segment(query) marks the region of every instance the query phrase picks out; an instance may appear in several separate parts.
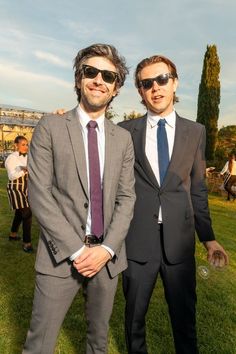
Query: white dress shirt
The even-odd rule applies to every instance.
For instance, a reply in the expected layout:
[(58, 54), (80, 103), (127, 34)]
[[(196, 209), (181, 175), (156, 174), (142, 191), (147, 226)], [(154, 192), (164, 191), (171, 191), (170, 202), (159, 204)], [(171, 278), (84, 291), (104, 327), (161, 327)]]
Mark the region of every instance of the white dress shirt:
[[(167, 135), (169, 154), (169, 160), (171, 160), (173, 149), (175, 136), (176, 120), (176, 115), (174, 110), (168, 116), (164, 117), (159, 116), (152, 113), (152, 112), (148, 111), (147, 118), (146, 138), (145, 151), (148, 160), (155, 176), (160, 186), (160, 179), (157, 146), (157, 134), (158, 124), (159, 120), (165, 118), (166, 122), (165, 126)], [(161, 207), (160, 206), (158, 222), (161, 223), (162, 219)]]
[(23, 169), (27, 167), (27, 155), (23, 156), (24, 155), (19, 155), (19, 151), (15, 151), (8, 156), (5, 162), (5, 166), (7, 170), (8, 177), (11, 181), (23, 176), (24, 176), (25, 172)]
[[(96, 120), (98, 126), (96, 127), (98, 146), (99, 159), (100, 167), (101, 185), (103, 190), (103, 176), (104, 172), (105, 154), (105, 135), (104, 122), (105, 118), (104, 114), (99, 117)], [(86, 163), (86, 169), (88, 180), (88, 192), (90, 196), (90, 186), (89, 169), (88, 146), (88, 130), (87, 125), (91, 119), (86, 112), (82, 109), (80, 104), (77, 109), (79, 119), (82, 129), (82, 135), (84, 143)], [(91, 234), (91, 206), (89, 200), (88, 212), (88, 216), (86, 224), (86, 228), (85, 232), (87, 236)], [(81, 254), (85, 246), (80, 249), (70, 257), (70, 260), (73, 260)], [(110, 253), (113, 258), (115, 252), (105, 245), (104, 245), (100, 245), (103, 247)]]

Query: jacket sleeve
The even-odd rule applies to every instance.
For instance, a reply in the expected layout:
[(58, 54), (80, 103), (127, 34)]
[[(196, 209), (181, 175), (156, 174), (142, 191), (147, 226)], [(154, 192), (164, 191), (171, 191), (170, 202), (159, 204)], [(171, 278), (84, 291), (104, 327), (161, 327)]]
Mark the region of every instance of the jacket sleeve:
[(200, 137), (191, 173), (191, 197), (194, 211), (195, 219), (195, 228), (199, 238), (201, 242), (213, 240), (215, 239), (214, 233), (212, 227), (208, 203), (208, 193), (207, 188), (205, 182), (205, 171), (206, 167), (205, 156), (206, 134), (204, 126), (202, 130)]

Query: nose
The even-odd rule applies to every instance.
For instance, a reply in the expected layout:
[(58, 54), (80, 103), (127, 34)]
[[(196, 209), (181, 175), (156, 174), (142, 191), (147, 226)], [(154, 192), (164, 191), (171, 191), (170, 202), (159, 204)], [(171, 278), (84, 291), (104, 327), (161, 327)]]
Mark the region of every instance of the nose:
[(156, 80), (153, 81), (152, 90), (156, 90), (159, 89), (159, 86)]
[(100, 84), (103, 83), (103, 79), (100, 71), (95, 78), (93, 80), (96, 84)]

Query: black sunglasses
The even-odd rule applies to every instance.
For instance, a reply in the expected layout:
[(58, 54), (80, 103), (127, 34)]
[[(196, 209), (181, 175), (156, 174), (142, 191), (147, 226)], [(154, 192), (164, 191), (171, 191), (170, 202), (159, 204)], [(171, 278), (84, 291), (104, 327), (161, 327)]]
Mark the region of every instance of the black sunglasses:
[(174, 79), (175, 77), (174, 75), (170, 73), (165, 73), (167, 74), (163, 74), (156, 76), (158, 77), (152, 78), (151, 78), (140, 80), (139, 84), (139, 88), (142, 87), (146, 90), (148, 90), (152, 88), (154, 81), (156, 81), (157, 82), (159, 86), (163, 86), (167, 84), (170, 78)]
[(96, 77), (99, 73), (101, 73), (103, 81), (110, 84), (114, 83), (114, 81), (118, 78), (118, 74), (115, 72), (107, 70), (101, 70), (95, 67), (89, 65), (85, 65), (85, 63), (82, 67), (84, 77), (87, 78), (92, 79)]

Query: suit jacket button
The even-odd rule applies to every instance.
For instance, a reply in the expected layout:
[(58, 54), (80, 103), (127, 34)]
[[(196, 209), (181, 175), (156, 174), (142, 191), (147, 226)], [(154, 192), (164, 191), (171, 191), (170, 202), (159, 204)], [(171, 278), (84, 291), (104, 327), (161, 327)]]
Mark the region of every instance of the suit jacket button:
[(156, 219), (158, 219), (158, 215), (156, 214), (155, 214), (152, 216)]
[(85, 226), (83, 225), (81, 225), (81, 229), (84, 230), (85, 230)]
[(84, 203), (84, 208), (87, 209), (88, 207), (88, 203)]

